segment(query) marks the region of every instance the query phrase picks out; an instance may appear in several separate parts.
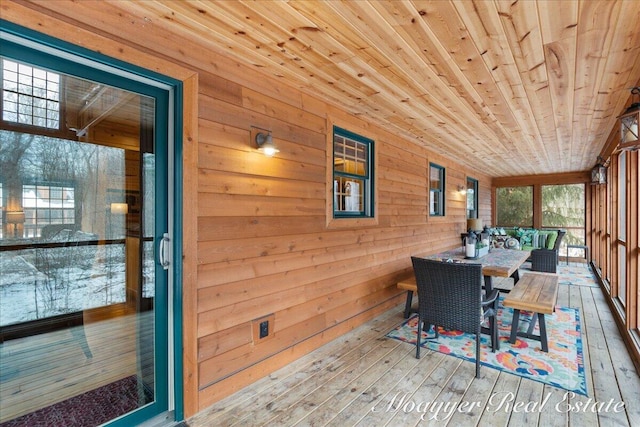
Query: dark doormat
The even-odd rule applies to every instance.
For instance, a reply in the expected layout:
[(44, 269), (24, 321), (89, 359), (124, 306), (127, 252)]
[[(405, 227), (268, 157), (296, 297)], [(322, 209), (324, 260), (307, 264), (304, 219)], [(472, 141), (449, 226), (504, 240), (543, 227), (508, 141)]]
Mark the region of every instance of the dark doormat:
[(0, 424), (0, 427), (75, 427), (86, 427), (97, 426), (138, 408), (152, 401), (153, 393), (138, 384), (138, 377), (133, 375), (82, 394)]

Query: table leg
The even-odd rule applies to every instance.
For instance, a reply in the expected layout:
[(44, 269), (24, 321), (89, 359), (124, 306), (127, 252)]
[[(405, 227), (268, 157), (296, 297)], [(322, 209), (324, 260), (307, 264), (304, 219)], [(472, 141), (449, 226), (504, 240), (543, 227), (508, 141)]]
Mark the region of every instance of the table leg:
[(538, 318), (540, 329), (540, 339), (543, 353), (544, 352), (548, 352), (548, 346), (547, 339), (546, 326), (545, 321), (544, 314), (540, 313), (538, 316)]
[[(485, 295), (490, 295), (493, 289), (492, 282), (492, 276), (486, 276), (485, 274), (484, 278), (485, 288)], [(493, 302), (492, 307), (494, 309), (495, 313), (497, 313), (499, 308), (499, 298), (495, 298), (497, 299)], [(487, 331), (483, 331), (483, 333), (488, 333)], [(498, 345), (497, 349), (499, 349), (499, 343), (498, 341)]]
[(493, 290), (492, 283), (492, 276), (488, 276), (486, 275), (484, 276), (485, 290), (485, 295), (489, 295), (492, 291)]
[(531, 319), (527, 332), (527, 335), (532, 336), (533, 336), (533, 332), (535, 328), (536, 323), (538, 320), (538, 313), (536, 313), (534, 312)]
[(510, 277), (514, 279), (514, 285), (518, 282), (520, 277), (519, 276), (519, 269), (516, 269), (512, 275)]
[(407, 318), (409, 317), (411, 311), (412, 303), (413, 291), (409, 290), (408, 289), (407, 294), (405, 306), (404, 317)]
[(515, 344), (517, 333), (519, 320), (520, 310), (518, 309), (514, 309), (513, 312), (512, 326), (511, 331), (510, 338), (509, 342), (512, 344)]
[[(492, 352), (499, 351), (500, 349), (500, 344), (498, 330), (497, 320), (495, 316), (489, 319), (489, 331), (481, 331), (491, 336), (492, 348)], [(495, 313), (497, 313), (497, 309), (494, 307)]]

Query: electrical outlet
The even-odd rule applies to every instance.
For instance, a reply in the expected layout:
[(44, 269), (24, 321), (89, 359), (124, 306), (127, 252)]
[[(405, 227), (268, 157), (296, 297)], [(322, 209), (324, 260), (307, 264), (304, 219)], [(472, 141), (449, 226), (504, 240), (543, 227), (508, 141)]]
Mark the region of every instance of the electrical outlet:
[(263, 343), (273, 338), (276, 334), (275, 329), (275, 316), (273, 313), (252, 320), (252, 339), (254, 344)]
[(261, 339), (267, 337), (269, 334), (269, 321), (267, 320), (263, 321), (262, 321), (259, 326), (259, 338)]

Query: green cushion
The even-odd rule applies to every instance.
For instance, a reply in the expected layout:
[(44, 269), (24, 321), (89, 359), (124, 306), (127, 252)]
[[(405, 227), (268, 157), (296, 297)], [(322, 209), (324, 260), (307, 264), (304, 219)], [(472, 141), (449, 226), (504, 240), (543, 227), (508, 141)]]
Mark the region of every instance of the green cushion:
[(546, 248), (549, 249), (553, 249), (555, 245), (558, 235), (557, 231), (548, 230), (539, 231), (541, 235), (543, 233), (548, 235), (546, 243)]

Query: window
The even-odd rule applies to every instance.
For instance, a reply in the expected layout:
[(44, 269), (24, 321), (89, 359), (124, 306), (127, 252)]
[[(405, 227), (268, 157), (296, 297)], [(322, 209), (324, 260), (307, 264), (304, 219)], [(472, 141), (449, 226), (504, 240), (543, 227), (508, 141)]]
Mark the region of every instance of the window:
[[(542, 227), (556, 229), (560, 228), (568, 230), (561, 246), (566, 248), (566, 244), (572, 244), (585, 245), (585, 223), (586, 219), (585, 188), (585, 184), (571, 184), (567, 185), (544, 185), (541, 187), (542, 197)], [(584, 256), (581, 249), (571, 249), (575, 252), (568, 253), (570, 257)], [(561, 253), (565, 251), (561, 248)]]
[(69, 186), (57, 186), (45, 184), (46, 185), (37, 184), (39, 185), (23, 185), (23, 203), (25, 218), (25, 237), (41, 237), (42, 228), (46, 225), (55, 224), (75, 224), (75, 207), (74, 188)]
[(445, 214), (444, 192), (445, 184), (445, 169), (437, 164), (430, 163), (430, 216), (444, 216)]
[(478, 181), (475, 179), (467, 177), (466, 199), (467, 203), (467, 219), (473, 219), (478, 218)]
[(625, 151), (621, 151), (618, 158), (618, 204), (617, 251), (618, 259), (617, 298), (624, 308), (626, 305), (627, 281), (627, 156)]
[(60, 129), (60, 106), (59, 102), (60, 86), (60, 75), (13, 61), (2, 59), (2, 117), (4, 121), (53, 129)]
[(521, 187), (501, 187), (496, 189), (496, 196), (497, 226), (506, 227), (533, 227), (533, 187), (529, 186)]
[(333, 148), (333, 210), (335, 218), (362, 217), (373, 217), (373, 173), (372, 169), (373, 159), (373, 141), (338, 127), (334, 127)]

